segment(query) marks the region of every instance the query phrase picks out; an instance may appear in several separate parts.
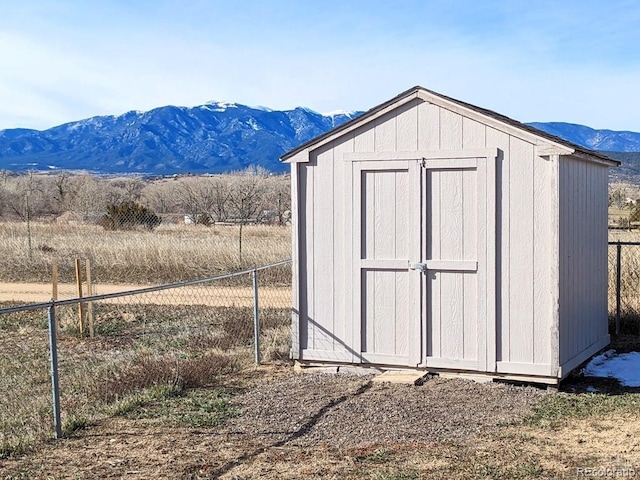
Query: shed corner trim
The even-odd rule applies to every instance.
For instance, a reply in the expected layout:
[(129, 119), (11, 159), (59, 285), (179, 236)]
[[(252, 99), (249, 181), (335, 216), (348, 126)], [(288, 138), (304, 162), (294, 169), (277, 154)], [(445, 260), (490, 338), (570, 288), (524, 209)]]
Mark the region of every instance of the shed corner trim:
[(570, 148), (547, 144), (541, 144), (535, 146), (535, 155), (541, 157), (545, 157), (553, 155), (569, 155), (573, 154), (576, 150)]
[(601, 350), (608, 346), (610, 342), (610, 336), (607, 334), (589, 347), (567, 361), (562, 365), (559, 366), (558, 371), (558, 378), (564, 378), (569, 375), (572, 371), (583, 363), (584, 363)]
[(305, 149), (288, 158), (282, 159), (283, 164), (284, 163), (291, 163), (289, 164), (298, 163), (308, 163), (310, 160), (309, 149)]

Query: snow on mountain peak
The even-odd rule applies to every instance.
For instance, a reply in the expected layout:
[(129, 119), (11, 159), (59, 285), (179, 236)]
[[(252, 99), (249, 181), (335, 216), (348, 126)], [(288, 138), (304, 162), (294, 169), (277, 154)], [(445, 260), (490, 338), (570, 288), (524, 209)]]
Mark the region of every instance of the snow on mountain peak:
[(205, 103), (202, 107), (217, 112), (223, 112), (230, 108), (238, 108), (238, 104), (233, 102), (219, 101), (212, 100)]
[(346, 116), (347, 117), (352, 118), (357, 112), (353, 111), (341, 110), (335, 110), (330, 112), (324, 113), (322, 113), (323, 116), (330, 117), (334, 117), (340, 115)]
[(248, 107), (251, 108), (255, 110), (258, 110), (266, 112), (273, 112), (274, 110), (268, 107), (263, 106), (259, 105), (255, 105), (257, 106), (252, 106)]
[(321, 115), (320, 113), (307, 107), (298, 106), (295, 110), (299, 110), (307, 112), (314, 115)]

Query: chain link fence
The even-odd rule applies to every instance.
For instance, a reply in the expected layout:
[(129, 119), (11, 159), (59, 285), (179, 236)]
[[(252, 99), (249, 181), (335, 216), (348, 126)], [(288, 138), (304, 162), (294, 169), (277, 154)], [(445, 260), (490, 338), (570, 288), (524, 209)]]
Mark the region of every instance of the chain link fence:
[(611, 330), (617, 334), (631, 334), (640, 335), (640, 242), (628, 241), (610, 241), (608, 249), (609, 270), (608, 293), (609, 315)]
[(52, 351), (57, 353), (60, 416), (56, 424), (58, 435), (73, 431), (116, 412), (120, 413), (133, 403), (188, 389), (215, 385), (218, 378), (253, 366), (257, 360), (264, 362), (288, 361), (290, 344), (290, 261), (286, 260), (234, 273), (193, 280), (116, 292), (100, 292), (99, 284), (89, 297), (8, 306), (0, 311), (0, 458), (25, 450), (35, 443), (51, 435), (56, 402), (52, 402), (52, 359), (50, 355), (50, 332), (55, 334)]

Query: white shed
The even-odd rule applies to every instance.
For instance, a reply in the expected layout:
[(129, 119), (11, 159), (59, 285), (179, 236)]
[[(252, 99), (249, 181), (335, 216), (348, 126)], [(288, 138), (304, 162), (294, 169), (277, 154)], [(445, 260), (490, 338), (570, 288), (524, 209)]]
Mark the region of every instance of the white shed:
[(554, 384), (609, 343), (607, 309), (607, 170), (618, 162), (501, 115), (416, 86), (377, 107), (284, 155), (281, 160), (291, 163), (293, 254), (293, 282), (292, 357), (304, 364), (363, 364), (392, 369), (409, 367), (432, 372), (452, 371), (486, 375), (490, 378), (520, 379)]

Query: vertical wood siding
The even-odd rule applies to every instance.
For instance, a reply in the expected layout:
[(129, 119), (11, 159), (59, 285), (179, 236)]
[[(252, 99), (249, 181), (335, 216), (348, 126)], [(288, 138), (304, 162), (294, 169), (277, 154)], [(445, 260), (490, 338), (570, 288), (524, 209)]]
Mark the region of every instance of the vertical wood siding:
[(313, 191), (318, 195), (322, 195), (324, 201), (320, 202), (316, 198), (309, 206), (313, 213), (314, 224), (313, 235), (313, 261), (312, 265), (313, 275), (313, 323), (310, 327), (313, 350), (333, 351), (333, 338), (335, 334), (334, 318), (333, 311), (335, 294), (334, 283), (334, 251), (335, 247), (334, 222), (334, 180), (333, 171), (334, 167), (333, 144), (318, 152), (314, 162)]
[[(300, 302), (300, 350), (309, 350), (328, 353), (320, 355), (324, 358), (350, 362), (352, 358), (349, 348), (351, 342), (351, 330), (346, 320), (352, 301), (344, 287), (346, 283), (345, 279), (350, 273), (348, 267), (352, 253), (349, 242), (345, 240), (345, 219), (351, 212), (343, 207), (352, 203), (351, 192), (350, 166), (341, 161), (342, 153), (353, 151), (353, 138), (349, 136), (331, 144), (314, 153), (311, 162), (307, 164), (299, 164), (299, 209), (301, 213), (298, 226), (300, 250), (299, 254), (300, 270), (299, 288)], [(322, 201), (318, 201), (317, 195), (322, 195)]]
[(560, 351), (560, 364), (564, 364), (607, 336), (607, 216), (605, 199), (607, 195), (607, 168), (570, 158), (562, 158), (560, 162)]
[[(427, 172), (426, 185), (426, 217), (427, 221), (426, 238), (426, 259), (478, 261), (478, 220), (477, 213), (478, 191), (476, 170), (432, 170)], [(449, 359), (478, 360), (478, 273), (447, 271), (438, 271), (427, 274), (427, 354), (433, 357)]]
[[(360, 221), (360, 243), (356, 262), (366, 261), (368, 266), (361, 269), (360, 288), (356, 290), (362, 295), (359, 327), (361, 332), (360, 350), (365, 361), (376, 361), (383, 356), (395, 357), (405, 362), (410, 353), (410, 340), (409, 335), (411, 322), (409, 273), (406, 262), (411, 258), (410, 241), (416, 238), (409, 229), (412, 219), (409, 199), (410, 195), (409, 174), (406, 161), (396, 167), (392, 165), (383, 169), (368, 170), (364, 169), (357, 171), (360, 176), (354, 184), (354, 188), (360, 191), (361, 196), (354, 221)], [(388, 264), (397, 260), (404, 260), (404, 267), (399, 269)]]
[(524, 373), (551, 374), (551, 329), (553, 317), (551, 271), (552, 245), (552, 229), (557, 227), (553, 224), (552, 207), (553, 169), (550, 161), (535, 155), (534, 145), (518, 138), (501, 133), (491, 129), (489, 137), (495, 146), (503, 151), (504, 157), (500, 167), (499, 222), (499, 255), (501, 300), (499, 304), (497, 353), (498, 371), (513, 373), (519, 369)]
[(331, 350), (343, 352), (347, 360), (352, 361), (352, 353), (349, 349), (352, 343), (352, 326), (348, 319), (352, 310), (352, 303), (353, 297), (350, 290), (347, 286), (351, 277), (351, 262), (353, 257), (352, 243), (346, 228), (353, 204), (352, 195), (352, 166), (342, 160), (343, 153), (353, 152), (354, 144), (353, 137), (349, 135), (334, 144), (334, 155), (333, 164), (334, 186), (333, 223), (334, 233), (332, 281), (334, 300), (332, 316), (333, 331), (335, 335), (335, 341)]

